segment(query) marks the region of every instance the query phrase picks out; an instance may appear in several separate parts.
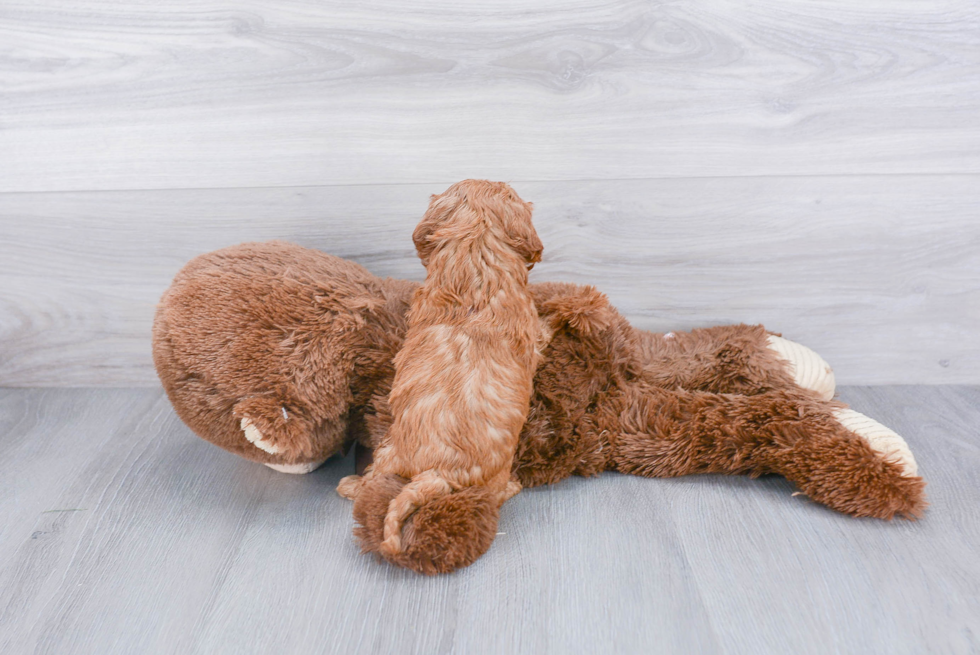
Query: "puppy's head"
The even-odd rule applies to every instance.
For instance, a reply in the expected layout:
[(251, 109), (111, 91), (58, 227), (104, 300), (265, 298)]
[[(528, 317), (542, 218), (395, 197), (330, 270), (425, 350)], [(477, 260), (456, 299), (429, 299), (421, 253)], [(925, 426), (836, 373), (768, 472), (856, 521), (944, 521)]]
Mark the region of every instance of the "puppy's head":
[(489, 233), (497, 237), (526, 263), (529, 269), (541, 259), (543, 246), (531, 222), (532, 204), (522, 200), (507, 183), (482, 180), (465, 180), (455, 184), (442, 194), (432, 196), (428, 210), (414, 231), (413, 238), (419, 256), (426, 267), (433, 253), (446, 246)]

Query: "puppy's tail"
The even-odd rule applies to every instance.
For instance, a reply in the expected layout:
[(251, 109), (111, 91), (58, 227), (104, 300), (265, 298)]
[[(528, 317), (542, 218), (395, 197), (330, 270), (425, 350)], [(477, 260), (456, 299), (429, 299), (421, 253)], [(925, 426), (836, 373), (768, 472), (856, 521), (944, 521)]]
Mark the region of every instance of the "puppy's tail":
[[(422, 505), (402, 523), (400, 539), (402, 551), (393, 556), (383, 555), (388, 562), (427, 575), (451, 572), (470, 565), (489, 549), (497, 533), (500, 503), (499, 493), (481, 485), (463, 487)], [(384, 534), (384, 524), (390, 503), (401, 492), (407, 481), (395, 475), (380, 474), (364, 479), (353, 505), (354, 533), (364, 553), (379, 553)]]
[(451, 485), (433, 470), (429, 470), (413, 477), (389, 503), (387, 513), (384, 520), (383, 539), (378, 548), (381, 553), (390, 557), (402, 553), (402, 525), (407, 518), (423, 505), (443, 496), (449, 495), (452, 491)]

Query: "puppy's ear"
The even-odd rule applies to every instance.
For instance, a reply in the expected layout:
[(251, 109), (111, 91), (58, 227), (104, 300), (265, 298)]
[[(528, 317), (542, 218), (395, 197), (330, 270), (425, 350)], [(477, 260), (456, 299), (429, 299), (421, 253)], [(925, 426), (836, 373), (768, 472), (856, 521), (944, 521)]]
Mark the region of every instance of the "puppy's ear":
[(543, 245), (533, 226), (531, 218), (533, 204), (524, 202), (525, 206), (515, 213), (508, 230), (508, 241), (512, 248), (521, 255), (526, 263), (532, 265), (541, 261)]
[(445, 222), (457, 204), (455, 199), (447, 194), (439, 195), (433, 194), (430, 198), (430, 204), (428, 209), (413, 233), (413, 240), (418, 255), (422, 261), (423, 265), (427, 266), (429, 258), (437, 244), (433, 238), (434, 234)]

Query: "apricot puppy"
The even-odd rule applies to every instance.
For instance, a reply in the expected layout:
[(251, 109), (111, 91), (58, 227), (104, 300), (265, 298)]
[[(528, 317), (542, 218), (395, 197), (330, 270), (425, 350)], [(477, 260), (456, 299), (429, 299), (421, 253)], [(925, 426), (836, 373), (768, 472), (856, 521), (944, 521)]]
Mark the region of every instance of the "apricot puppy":
[(466, 179), (431, 200), (429, 208), (412, 236), (428, 275), (412, 299), (405, 342), (394, 360), (395, 374), (389, 401), (393, 421), (374, 457), (373, 468), (362, 478), (351, 476), (342, 480), (337, 492), (352, 499), (367, 488), (372, 477), (393, 476), (407, 481), (387, 507), (380, 552), (391, 557), (402, 551), (402, 523), (424, 504), (467, 487), (482, 486), (489, 490), (499, 505), (521, 489), (511, 478), (512, 461), (529, 406), (533, 375), (540, 357), (542, 332), (535, 306), (527, 288), (528, 271), (541, 257), (542, 245), (531, 223), (531, 208), (505, 183)]

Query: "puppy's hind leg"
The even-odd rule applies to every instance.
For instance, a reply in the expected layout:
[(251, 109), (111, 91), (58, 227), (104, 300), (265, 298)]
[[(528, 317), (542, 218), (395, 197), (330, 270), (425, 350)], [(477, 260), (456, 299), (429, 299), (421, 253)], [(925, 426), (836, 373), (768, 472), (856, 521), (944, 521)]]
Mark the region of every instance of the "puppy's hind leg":
[(341, 479), (336, 490), (339, 495), (349, 500), (355, 500), (365, 485), (374, 477), (373, 466), (369, 464), (362, 475), (355, 474), (346, 476)]
[(403, 522), (420, 507), (429, 502), (452, 492), (452, 486), (434, 471), (428, 470), (414, 477), (389, 504), (387, 514), (384, 521), (383, 540), (379, 546), (379, 551), (383, 554), (390, 556), (396, 555), (402, 551), (401, 532)]
[(337, 493), (344, 498), (351, 500), (355, 500), (363, 484), (363, 478), (359, 475), (349, 475), (341, 479), (336, 489)]
[(523, 487), (516, 477), (512, 477), (508, 482), (505, 488), (502, 501), (505, 502), (520, 492)]
[(515, 475), (508, 473), (507, 481), (503, 489), (496, 494), (499, 504), (501, 505), (509, 500), (523, 489), (522, 485)]

